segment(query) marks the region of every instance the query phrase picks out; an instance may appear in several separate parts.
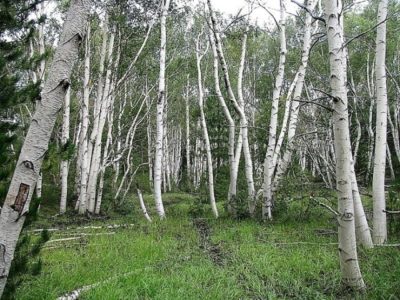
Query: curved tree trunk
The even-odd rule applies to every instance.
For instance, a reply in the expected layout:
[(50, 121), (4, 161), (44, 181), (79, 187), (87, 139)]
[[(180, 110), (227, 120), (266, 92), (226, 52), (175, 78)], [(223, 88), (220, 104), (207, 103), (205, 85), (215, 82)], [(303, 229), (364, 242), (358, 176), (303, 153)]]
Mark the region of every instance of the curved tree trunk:
[(210, 201), (211, 206), (214, 216), (218, 219), (218, 212), (215, 199), (214, 188), (213, 164), (211, 151), (211, 147), (208, 132), (205, 116), (204, 109), (204, 95), (203, 91), (202, 80), (201, 61), (207, 50), (202, 54), (199, 52), (201, 51), (200, 46), (200, 34), (196, 41), (196, 56), (198, 84), (198, 93), (199, 101), (200, 115), (201, 125), (203, 133), (203, 137), (205, 145), (207, 163), (208, 177), (208, 185)]
[(84, 38), (91, 0), (76, 0), (71, 3), (64, 23), (60, 41), (55, 53), (48, 76), (41, 94), (41, 100), (34, 115), (23, 145), (5, 201), (1, 211), (0, 226), (0, 294), (2, 294), (6, 283), (18, 238), (24, 222), (39, 174), (44, 156), (48, 148), (48, 144), (58, 113), (62, 106), (69, 84), (69, 79), (74, 65), (78, 57), (79, 48)]

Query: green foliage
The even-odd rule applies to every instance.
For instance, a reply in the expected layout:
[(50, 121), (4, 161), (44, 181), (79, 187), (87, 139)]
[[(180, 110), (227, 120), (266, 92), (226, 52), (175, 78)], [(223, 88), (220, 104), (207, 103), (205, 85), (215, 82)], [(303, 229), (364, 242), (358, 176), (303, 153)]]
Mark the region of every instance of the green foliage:
[[(388, 211), (400, 211), (400, 180), (398, 179), (392, 183), (388, 192), (387, 202), (386, 206)], [(398, 237), (396, 238), (400, 237), (400, 214), (387, 214), (388, 220), (388, 230), (389, 236)]]

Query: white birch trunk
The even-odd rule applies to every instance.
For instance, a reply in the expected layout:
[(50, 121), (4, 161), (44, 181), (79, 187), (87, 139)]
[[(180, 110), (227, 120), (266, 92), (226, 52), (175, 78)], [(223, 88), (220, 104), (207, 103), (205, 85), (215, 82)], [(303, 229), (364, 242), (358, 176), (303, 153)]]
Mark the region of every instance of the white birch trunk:
[(191, 181), (192, 176), (191, 167), (191, 158), (190, 154), (191, 150), (190, 139), (190, 99), (190, 93), (190, 88), (189, 73), (187, 76), (187, 80), (185, 98), (185, 118), (186, 132), (185, 130), (186, 136), (186, 154), (187, 182), (190, 183)]
[(101, 154), (101, 145), (104, 128), (106, 122), (107, 116), (112, 100), (112, 87), (111, 78), (113, 66), (113, 53), (115, 36), (115, 32), (116, 26), (113, 27), (110, 38), (108, 48), (108, 65), (106, 74), (105, 79), (104, 89), (102, 93), (102, 98), (100, 107), (99, 114), (96, 137), (95, 142), (93, 148), (93, 152), (91, 156), (90, 172), (89, 174), (87, 191), (88, 197), (88, 204), (87, 208), (90, 213), (94, 213), (95, 209), (97, 186), (99, 172), (100, 168)]
[(44, 156), (48, 148), (48, 144), (58, 113), (62, 106), (69, 83), (69, 79), (74, 65), (78, 57), (79, 47), (85, 35), (85, 27), (88, 16), (91, 0), (72, 1), (65, 20), (59, 44), (57, 48), (49, 71), (49, 75), (44, 85), (39, 105), (34, 115), (19, 156), (11, 183), (3, 206), (1, 210), (0, 224), (0, 296), (2, 295), (7, 279), (18, 238), (24, 222), (39, 174)]
[[(293, 95), (293, 99), (290, 112), (290, 116), (287, 133), (287, 142), (286, 148), (281, 158), (277, 163), (273, 186), (273, 190), (277, 189), (281, 179), (286, 172), (290, 164), (294, 146), (294, 140), (297, 128), (300, 105), (299, 99), (300, 100), (304, 85), (306, 72), (307, 69), (311, 44), (311, 26), (312, 18), (310, 14), (307, 14), (305, 24), (303, 41), (301, 63), (297, 72), (298, 78)], [(312, 0), (308, 0), (307, 5), (308, 10), (312, 11), (316, 5), (316, 1)]]
[(238, 92), (238, 103), (241, 108), (243, 112), (241, 117), (241, 121), (243, 150), (243, 154), (245, 162), (245, 174), (247, 183), (248, 191), (248, 206), (250, 215), (253, 216), (255, 209), (255, 192), (253, 174), (253, 165), (248, 139), (248, 122), (247, 117), (245, 111), (245, 104), (243, 96), (243, 90), (242, 86), (243, 82), (243, 75), (245, 62), (247, 43), (247, 27), (243, 36), (241, 57), (240, 62), (238, 74), (238, 83), (237, 88)]
[(210, 36), (211, 46), (213, 54), (213, 63), (215, 90), (218, 99), (223, 111), (225, 117), (228, 123), (229, 128), (228, 143), (228, 153), (230, 172), (230, 182), (229, 186), (228, 197), (227, 210), (232, 216), (236, 217), (236, 189), (237, 175), (238, 171), (235, 166), (237, 166), (235, 162), (236, 158), (235, 153), (235, 123), (232, 117), (221, 91), (219, 78), (218, 63), (218, 56), (214, 38), (213, 36), (212, 29), (210, 29)]
[(161, 188), (162, 180), (162, 168), (163, 146), (163, 121), (165, 98), (165, 80), (166, 46), (166, 21), (170, 4), (170, 0), (162, 0), (162, 7), (160, 23), (161, 38), (160, 45), (160, 63), (159, 86), (157, 104), (157, 111), (156, 122), (157, 126), (156, 133), (156, 147), (154, 165), (154, 194), (156, 209), (158, 214), (161, 219), (165, 217), (164, 205), (163, 207)]
[[(60, 210), (60, 214), (64, 214), (66, 211), (67, 198), (68, 186), (68, 182), (69, 160), (67, 159), (61, 161), (61, 189)], [(62, 136), (61, 145), (64, 146), (69, 142), (70, 118), (70, 91), (71, 89), (70, 86), (67, 90), (65, 98), (64, 107), (63, 121), (62, 128)]]
[(78, 209), (79, 214), (83, 214), (86, 212), (87, 192), (88, 173), (89, 169), (88, 140), (89, 115), (90, 77), (90, 64), (91, 52), (90, 45), (91, 29), (90, 22), (88, 22), (87, 29), (87, 34), (85, 44), (84, 78), (83, 87), (83, 101), (81, 110), (82, 116), (82, 123), (80, 136), (79, 141), (79, 155), (78, 160), (81, 160), (80, 167), (80, 184), (79, 197), (75, 209)]
[(205, 146), (207, 162), (208, 178), (208, 187), (209, 191), (210, 203), (214, 216), (218, 219), (218, 212), (215, 199), (214, 190), (213, 162), (212, 160), (211, 147), (208, 132), (205, 116), (204, 109), (204, 95), (203, 91), (202, 80), (201, 61), (207, 50), (202, 54), (199, 52), (201, 51), (200, 46), (200, 34), (196, 41), (196, 60), (197, 66), (198, 88), (199, 105), (200, 111), (200, 116), (201, 124)]
[(339, 214), (338, 218), (339, 252), (342, 279), (345, 284), (353, 288), (360, 289), (364, 289), (365, 285), (359, 268), (356, 244), (354, 213), (351, 178), (351, 147), (349, 130), (348, 109), (346, 83), (346, 63), (343, 45), (343, 25), (340, 21), (340, 17), (342, 9), (341, 1), (335, 1), (325, 0), (325, 14), (327, 22), (327, 32), (329, 49), (330, 73), (330, 82), (332, 91), (334, 110), (333, 114), (334, 126), (334, 141), (336, 157), (336, 175), (338, 199), (338, 210)]
[(281, 93), (284, 76), (287, 49), (286, 48), (286, 11), (285, 0), (280, 0), (280, 20), (279, 24), (280, 36), (280, 55), (277, 75), (273, 92), (272, 105), (270, 119), (268, 142), (267, 150), (264, 165), (263, 195), (264, 199), (262, 207), (262, 218), (265, 219), (272, 220), (272, 181), (274, 169), (273, 160), (276, 144), (276, 138), (278, 115), (279, 105), (279, 101)]
[(386, 76), (385, 64), (386, 56), (386, 23), (388, 0), (380, 0), (378, 10), (378, 23), (376, 41), (376, 63), (375, 67), (376, 85), (376, 130), (375, 151), (374, 160), (373, 183), (373, 239), (376, 244), (382, 244), (386, 242), (387, 238), (387, 234), (386, 213), (384, 212), (386, 208), (385, 197), (385, 179), (386, 157), (387, 131), (387, 99)]
[[(220, 63), (224, 78), (225, 87), (227, 91), (229, 99), (233, 105), (234, 108), (237, 114), (240, 118), (241, 126), (240, 133), (238, 139), (238, 143), (236, 149), (241, 151), (235, 153), (235, 158), (233, 164), (234, 166), (232, 172), (231, 184), (230, 189), (232, 194), (236, 194), (236, 184), (238, 168), (240, 160), (240, 155), (242, 148), (243, 144), (243, 134), (242, 128), (243, 126), (247, 128), (247, 120), (244, 109), (237, 101), (234, 93), (232, 87), (226, 61), (222, 47), (222, 44), (217, 25), (216, 21), (216, 17), (212, 7), (211, 0), (207, 0), (208, 7), (210, 12), (211, 24), (212, 30), (214, 37), (215, 46), (218, 58)], [(246, 129), (244, 136), (246, 140), (244, 143), (247, 143), (245, 152), (244, 150), (247, 161), (247, 167), (246, 177), (248, 184), (248, 194), (251, 194), (253, 199), (255, 195), (254, 190), (254, 183), (252, 179), (252, 174), (250, 174), (250, 165), (252, 173), (252, 166), (250, 153), (248, 145), (248, 136)]]

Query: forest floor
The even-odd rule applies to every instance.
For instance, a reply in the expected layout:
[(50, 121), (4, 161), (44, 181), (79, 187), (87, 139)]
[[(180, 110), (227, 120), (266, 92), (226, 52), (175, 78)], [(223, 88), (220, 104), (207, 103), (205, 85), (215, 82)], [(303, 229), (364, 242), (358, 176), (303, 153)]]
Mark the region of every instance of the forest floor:
[[(167, 218), (161, 222), (157, 220), (151, 196), (144, 196), (153, 222), (146, 221), (134, 196), (129, 199), (125, 215), (114, 214), (102, 219), (80, 219), (72, 216), (50, 217), (54, 212), (43, 207), (40, 219), (27, 230), (33, 235), (32, 229), (44, 226), (59, 229), (51, 232), (51, 239), (40, 252), (43, 265), (42, 272), (36, 276), (26, 276), (16, 293), (16, 299), (55, 299), (79, 288), (83, 288), (79, 299), (286, 299), (399, 299), (400, 291), (400, 247), (377, 247), (372, 250), (359, 249), (360, 266), (368, 288), (364, 294), (355, 294), (341, 286), (337, 247), (336, 222), (329, 211), (314, 205), (290, 205), (270, 223), (264, 223), (249, 219), (233, 220), (225, 216), (215, 219), (210, 214), (208, 204), (198, 204), (198, 198), (185, 194), (171, 194), (164, 195)], [(119, 227), (115, 224), (126, 224)]]

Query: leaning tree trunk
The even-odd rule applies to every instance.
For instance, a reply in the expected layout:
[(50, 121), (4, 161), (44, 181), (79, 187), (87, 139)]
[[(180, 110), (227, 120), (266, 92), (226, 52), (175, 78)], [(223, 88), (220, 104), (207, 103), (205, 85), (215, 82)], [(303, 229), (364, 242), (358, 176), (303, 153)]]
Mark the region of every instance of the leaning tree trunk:
[(156, 129), (156, 147), (154, 165), (154, 195), (156, 207), (157, 212), (160, 218), (165, 218), (165, 213), (162, 198), (161, 186), (162, 180), (162, 168), (163, 146), (163, 121), (165, 98), (165, 80), (166, 46), (166, 21), (170, 0), (162, 0), (163, 4), (160, 23), (161, 28), (160, 63), (159, 86), (157, 104)]
[[(68, 187), (68, 180), (69, 162), (68, 158), (63, 157), (61, 164), (61, 190), (60, 209), (60, 213), (63, 214), (66, 212), (67, 197)], [(71, 88), (69, 87), (65, 96), (64, 109), (62, 129), (62, 148), (68, 147), (69, 138), (70, 116), (70, 92)], [(63, 151), (68, 150), (67, 148)]]
[[(247, 120), (244, 109), (239, 104), (237, 100), (233, 91), (228, 70), (228, 66), (225, 57), (222, 46), (222, 44), (216, 21), (216, 16), (214, 11), (212, 7), (211, 0), (207, 0), (208, 7), (210, 12), (210, 18), (211, 22), (210, 26), (212, 29), (216, 51), (222, 69), (225, 86), (229, 98), (237, 114), (240, 118), (241, 125), (247, 124)], [(240, 161), (240, 154), (242, 150), (243, 142), (243, 137), (247, 140), (247, 133), (243, 136), (241, 127), (238, 138), (238, 142), (236, 148), (233, 170), (233, 176), (231, 179), (231, 185), (233, 182), (234, 186), (229, 189), (236, 194), (236, 183), (239, 163)], [(253, 196), (254, 187), (254, 183), (249, 175), (250, 168), (247, 168), (246, 176), (248, 184), (248, 190)], [(247, 166), (250, 166), (251, 156), (246, 156), (248, 157), (244, 159), (247, 161)], [(230, 205), (235, 205), (235, 200), (232, 196)], [(245, 150), (243, 155), (250, 155), (250, 151)]]
[(237, 173), (235, 159), (235, 122), (232, 117), (221, 91), (220, 84), (218, 62), (218, 56), (213, 35), (212, 29), (210, 27), (210, 41), (213, 54), (213, 71), (215, 87), (215, 91), (216, 95), (223, 110), (224, 115), (228, 123), (229, 128), (228, 141), (228, 153), (230, 173), (230, 181), (228, 193), (228, 198), (227, 207), (228, 213), (235, 217), (236, 217), (236, 208), (235, 201), (236, 193)]
[(387, 238), (387, 229), (385, 207), (385, 178), (386, 156), (387, 130), (387, 99), (386, 76), (385, 66), (386, 50), (386, 23), (388, 0), (381, 0), (378, 9), (378, 23), (376, 41), (376, 63), (375, 67), (376, 85), (376, 128), (375, 151), (374, 160), (373, 183), (373, 239), (376, 244), (383, 244)]
[[(309, 57), (312, 39), (311, 40), (312, 19), (311, 15), (307, 14), (305, 22), (301, 61), (297, 74), (298, 78), (296, 84), (293, 94), (293, 98), (290, 113), (290, 117), (287, 132), (287, 137), (286, 148), (280, 159), (277, 159), (276, 172), (272, 189), (276, 191), (282, 178), (286, 172), (291, 162), (292, 153), (294, 152), (294, 143), (296, 131), (298, 123), (298, 118), (300, 107), (300, 100), (303, 90)], [(313, 0), (308, 0), (307, 5), (307, 10), (312, 11), (315, 7), (317, 1)]]
[(202, 82), (201, 61), (203, 57), (206, 53), (208, 49), (203, 53), (200, 53), (200, 35), (198, 35), (196, 43), (196, 61), (197, 65), (198, 87), (198, 96), (199, 100), (200, 116), (201, 124), (205, 146), (207, 162), (208, 178), (208, 184), (210, 200), (210, 204), (215, 217), (218, 218), (218, 212), (215, 199), (214, 188), (213, 164), (211, 152), (211, 148), (205, 116), (204, 109), (204, 96)]
[(338, 219), (339, 253), (342, 279), (347, 286), (358, 289), (364, 289), (365, 285), (359, 268), (356, 244), (354, 213), (351, 179), (351, 148), (349, 128), (348, 111), (346, 84), (346, 63), (343, 45), (343, 27), (340, 21), (341, 7), (342, 9), (341, 1), (335, 1), (325, 0), (325, 9), (327, 33), (330, 58), (330, 82), (332, 93), (334, 109), (333, 113), (334, 127), (334, 142), (336, 157), (336, 175), (338, 199), (338, 208), (339, 214)]
[(74, 65), (78, 57), (79, 47), (84, 38), (91, 0), (75, 0), (71, 4), (67, 14), (60, 40), (41, 95), (41, 100), (34, 115), (18, 159), (6, 199), (1, 211), (0, 222), (0, 295), (2, 294), (6, 283), (18, 238), (24, 222), (40, 170), (44, 156), (48, 148), (48, 144), (58, 113), (61, 108), (68, 88), (70, 84), (69, 79)]

